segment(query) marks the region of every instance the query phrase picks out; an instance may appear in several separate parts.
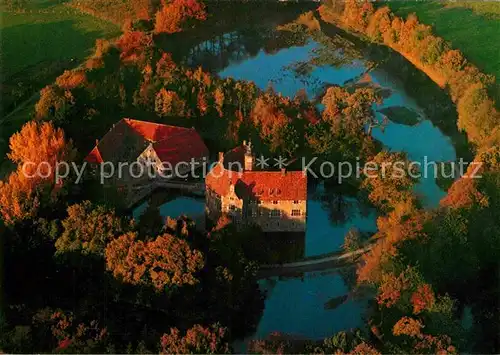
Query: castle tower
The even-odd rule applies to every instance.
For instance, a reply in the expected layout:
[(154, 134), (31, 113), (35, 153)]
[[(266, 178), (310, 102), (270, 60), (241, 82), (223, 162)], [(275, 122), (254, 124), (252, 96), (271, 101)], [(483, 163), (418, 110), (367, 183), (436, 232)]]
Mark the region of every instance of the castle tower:
[(243, 145), (245, 150), (244, 159), (244, 169), (245, 171), (249, 171), (253, 170), (253, 166), (254, 158), (252, 154), (251, 142), (246, 143), (246, 141), (243, 141)]

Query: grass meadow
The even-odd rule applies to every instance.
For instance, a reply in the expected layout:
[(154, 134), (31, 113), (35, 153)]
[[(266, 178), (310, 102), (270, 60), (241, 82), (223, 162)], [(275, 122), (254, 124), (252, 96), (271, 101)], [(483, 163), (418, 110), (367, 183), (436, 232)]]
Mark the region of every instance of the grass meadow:
[[(30, 117), (33, 107), (37, 100), (37, 94), (41, 88), (50, 83), (65, 70), (77, 66), (85, 57), (90, 54), (97, 38), (112, 38), (120, 34), (120, 28), (114, 24), (96, 18), (65, 5), (62, 0), (29, 0), (27, 7), (21, 10), (15, 11), (8, 10), (0, 1), (0, 35), (1, 45), (0, 58), (1, 62), (0, 91), (1, 102), (0, 115), (0, 156), (4, 159), (7, 149), (8, 137), (22, 126)], [(0, 177), (6, 169), (4, 163), (0, 168)]]
[(387, 4), (398, 16), (405, 16), (414, 12), (422, 23), (432, 26), (436, 34), (450, 42), (454, 48), (460, 49), (469, 60), (485, 73), (495, 75), (498, 88), (500, 84), (500, 52), (499, 48), (500, 38), (500, 2), (494, 1), (460, 1), (454, 2), (420, 1), (395, 1)]

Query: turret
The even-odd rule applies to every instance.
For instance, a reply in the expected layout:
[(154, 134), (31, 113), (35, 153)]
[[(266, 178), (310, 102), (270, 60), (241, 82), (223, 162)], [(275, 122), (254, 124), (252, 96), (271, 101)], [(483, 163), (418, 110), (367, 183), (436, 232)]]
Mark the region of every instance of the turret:
[(253, 166), (254, 158), (252, 153), (251, 142), (246, 143), (246, 141), (243, 141), (243, 145), (245, 150), (244, 159), (244, 170), (249, 171), (253, 170)]

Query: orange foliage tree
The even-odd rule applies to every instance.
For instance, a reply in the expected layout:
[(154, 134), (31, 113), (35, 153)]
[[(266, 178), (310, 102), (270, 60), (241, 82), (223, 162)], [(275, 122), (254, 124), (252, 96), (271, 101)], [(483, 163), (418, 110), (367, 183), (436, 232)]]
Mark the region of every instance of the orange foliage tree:
[(261, 137), (268, 142), (272, 151), (276, 151), (278, 147), (283, 146), (285, 137), (283, 135), (285, 127), (291, 122), (291, 119), (274, 103), (270, 100), (269, 96), (260, 96), (257, 100), (250, 116), (255, 126), (259, 128)]
[(404, 317), (397, 321), (393, 328), (393, 334), (397, 336), (402, 335), (406, 335), (411, 337), (415, 337), (421, 334), (421, 329), (423, 328), (423, 324), (419, 320), (412, 318), (408, 317)]
[(130, 31), (125, 33), (117, 40), (116, 44), (117, 48), (121, 51), (120, 58), (125, 62), (143, 62), (146, 58), (146, 51), (152, 46), (153, 42), (151, 35), (141, 31)]
[(435, 298), (433, 290), (429, 284), (424, 284), (419, 286), (417, 290), (413, 293), (411, 297), (411, 301), (413, 305), (413, 313), (418, 314), (424, 310), (432, 308), (435, 302)]
[(5, 223), (10, 224), (22, 219), (34, 217), (40, 205), (39, 199), (36, 195), (33, 187), (32, 180), (26, 177), (23, 173), (16, 171), (9, 176), (7, 182), (0, 181), (0, 213)]
[(56, 84), (63, 89), (67, 90), (71, 90), (81, 85), (85, 84), (86, 80), (86, 73), (82, 70), (66, 70), (63, 74), (56, 78)]
[(73, 148), (72, 142), (66, 140), (63, 130), (55, 127), (49, 122), (39, 123), (32, 121), (23, 126), (20, 132), (14, 134), (10, 139), (10, 152), (7, 156), (18, 165), (17, 171), (10, 175), (6, 183), (0, 183), (0, 212), (4, 220), (8, 224), (34, 215), (40, 206), (41, 200), (48, 196), (51, 200), (55, 200), (61, 191), (64, 181), (55, 181), (55, 167), (58, 162), (70, 162), (74, 159), (76, 152)]
[(227, 335), (227, 329), (218, 324), (214, 324), (209, 327), (207, 327), (197, 324), (186, 331), (185, 337), (180, 335), (180, 331), (176, 328), (171, 328), (169, 334), (164, 334), (161, 339), (160, 343), (161, 347), (161, 354), (226, 354), (231, 353), (229, 344), (226, 339)]
[[(102, 328), (96, 320), (88, 322), (76, 322), (74, 315), (70, 312), (65, 312), (61, 310), (54, 310), (46, 308), (38, 311), (34, 316), (32, 323), (35, 329), (46, 328), (55, 340), (55, 347), (54, 352), (59, 353), (99, 353), (104, 351), (106, 347), (106, 342), (108, 339), (108, 332), (106, 328)], [(51, 341), (50, 336), (45, 340)]]
[(155, 112), (160, 116), (183, 116), (185, 113), (185, 108), (186, 104), (184, 100), (182, 100), (176, 92), (167, 90), (163, 88), (156, 94), (155, 105)]
[(202, 21), (206, 19), (207, 15), (205, 10), (205, 6), (202, 2), (195, 0), (173, 0), (169, 2), (164, 1), (162, 8), (156, 13), (155, 26), (155, 33), (171, 33), (180, 32), (185, 23), (191, 20), (197, 20)]
[(167, 287), (174, 286), (193, 285), (198, 282), (194, 274), (201, 270), (204, 265), (204, 260), (201, 252), (191, 249), (186, 241), (168, 234), (164, 234), (151, 241), (144, 242), (136, 239), (137, 233), (129, 233), (111, 241), (107, 246), (105, 253), (107, 269), (111, 271), (114, 276), (128, 283), (136, 285), (152, 285), (156, 290), (160, 291)]
[[(32, 163), (37, 166), (44, 163), (40, 168), (42, 175), (49, 175), (45, 178), (53, 178), (55, 171), (56, 162), (71, 162), (74, 158), (76, 153), (73, 147), (71, 140), (67, 141), (63, 130), (59, 128), (55, 128), (51, 122), (47, 122), (39, 123), (32, 121), (27, 123), (22, 127), (21, 131), (12, 135), (9, 142), (10, 152), (8, 156), (15, 164), (22, 165), (28, 163)], [(25, 169), (31, 169), (26, 171), (33, 173), (33, 166), (26, 166)]]
[(366, 165), (366, 178), (363, 180), (362, 187), (368, 190), (369, 194), (368, 197), (373, 204), (385, 211), (389, 211), (395, 208), (399, 203), (414, 199), (412, 189), (417, 179), (414, 177), (416, 173), (415, 168), (410, 165), (404, 153), (394, 153), (383, 151), (375, 156), (373, 160)]
[(56, 85), (48, 85), (40, 91), (40, 98), (35, 105), (35, 118), (40, 120), (42, 119), (59, 121), (63, 121), (69, 114), (71, 109), (75, 103), (75, 99), (70, 90), (66, 90)]

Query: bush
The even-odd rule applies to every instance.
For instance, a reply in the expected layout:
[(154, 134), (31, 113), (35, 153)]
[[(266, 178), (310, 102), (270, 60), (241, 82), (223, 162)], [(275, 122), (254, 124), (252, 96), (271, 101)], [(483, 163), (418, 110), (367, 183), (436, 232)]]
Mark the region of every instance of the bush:
[(462, 97), (458, 100), (457, 107), (459, 115), (458, 124), (459, 129), (466, 131), (470, 140), (476, 144), (480, 144), (482, 140), (488, 137), (491, 133), (500, 123), (499, 113), (495, 109), (494, 103), (488, 96), (486, 87), (480, 83), (476, 83), (465, 91)]
[(45, 120), (64, 121), (68, 117), (75, 102), (74, 98), (71, 92), (54, 85), (49, 85), (42, 89), (40, 93), (40, 98), (35, 107), (35, 117), (40, 120), (44, 119)]

